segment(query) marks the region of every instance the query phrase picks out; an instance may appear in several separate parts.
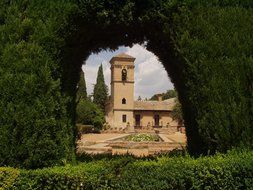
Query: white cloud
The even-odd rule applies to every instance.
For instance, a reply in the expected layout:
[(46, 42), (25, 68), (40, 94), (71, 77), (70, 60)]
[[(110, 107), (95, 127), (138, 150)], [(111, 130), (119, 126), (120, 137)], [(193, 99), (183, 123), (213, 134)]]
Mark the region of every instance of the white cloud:
[(86, 62), (86, 64), (82, 67), (85, 73), (85, 77), (87, 88), (88, 94), (92, 94), (93, 90), (93, 86), (96, 82), (98, 68), (101, 63), (103, 64), (103, 69), (106, 83), (110, 90), (110, 82), (111, 76), (110, 65), (109, 60), (116, 54), (124, 52), (136, 58), (135, 63), (135, 99), (139, 96), (143, 98), (149, 98), (153, 95), (157, 93), (161, 93), (173, 88), (173, 84), (171, 83), (166, 71), (163, 66), (158, 60), (158, 59), (153, 53), (148, 51), (142, 45), (136, 44), (132, 47), (126, 47), (122, 46), (117, 50), (112, 52), (110, 51), (102, 51), (99, 53), (90, 55)]

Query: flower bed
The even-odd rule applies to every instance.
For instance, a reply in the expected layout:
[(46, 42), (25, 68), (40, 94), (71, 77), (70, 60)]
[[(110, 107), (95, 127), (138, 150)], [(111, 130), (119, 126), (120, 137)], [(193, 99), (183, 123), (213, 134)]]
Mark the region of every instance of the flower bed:
[(135, 135), (131, 135), (127, 137), (126, 138), (127, 141), (141, 142), (152, 141), (156, 141), (156, 142), (161, 140), (159, 137), (159, 136), (151, 134), (133, 134)]

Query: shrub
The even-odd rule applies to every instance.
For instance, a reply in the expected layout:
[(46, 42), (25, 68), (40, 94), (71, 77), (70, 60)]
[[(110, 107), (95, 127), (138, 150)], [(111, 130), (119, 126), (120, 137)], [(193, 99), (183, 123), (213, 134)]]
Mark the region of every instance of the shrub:
[(78, 104), (76, 110), (77, 114), (77, 118), (76, 122), (85, 125), (92, 125), (97, 129), (102, 129), (104, 122), (104, 116), (103, 112), (97, 105), (92, 102), (88, 100), (81, 99)]
[(93, 133), (100, 133), (100, 130), (96, 128), (95, 129), (93, 125), (84, 125), (78, 124), (76, 125), (77, 127), (77, 131), (78, 139), (81, 139), (82, 134)]
[(94, 126), (92, 125), (85, 125), (77, 124), (77, 132), (83, 134), (88, 133), (92, 133), (94, 130)]
[(1, 169), (0, 167), (0, 190), (10, 189), (13, 185), (16, 179), (18, 178), (20, 171), (17, 169), (10, 168), (6, 167), (2, 167)]
[(13, 175), (12, 180), (9, 180), (9, 175), (0, 175), (0, 188), (4, 188), (24, 190), (35, 189), (85, 189), (89, 190), (94, 189), (148, 189), (152, 190), (155, 189), (229, 189), (252, 189), (253, 185), (253, 152), (245, 152), (231, 152), (225, 155), (221, 154), (211, 157), (203, 157), (196, 159), (189, 157), (171, 157), (163, 156), (159, 157), (155, 160), (141, 159), (134, 159), (130, 156), (124, 157), (119, 156), (112, 158), (106, 158), (83, 163), (76, 166), (57, 167), (34, 170), (20, 170), (8, 168), (0, 168), (0, 171), (7, 171), (11, 174), (16, 173), (19, 175)]

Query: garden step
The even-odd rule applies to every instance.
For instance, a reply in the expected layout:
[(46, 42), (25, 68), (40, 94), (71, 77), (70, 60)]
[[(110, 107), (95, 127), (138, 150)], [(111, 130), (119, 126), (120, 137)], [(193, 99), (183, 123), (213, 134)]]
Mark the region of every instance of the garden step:
[(107, 146), (110, 144), (106, 143), (99, 143), (97, 144), (96, 144), (88, 146), (81, 146), (78, 148), (82, 151), (111, 151), (112, 148)]

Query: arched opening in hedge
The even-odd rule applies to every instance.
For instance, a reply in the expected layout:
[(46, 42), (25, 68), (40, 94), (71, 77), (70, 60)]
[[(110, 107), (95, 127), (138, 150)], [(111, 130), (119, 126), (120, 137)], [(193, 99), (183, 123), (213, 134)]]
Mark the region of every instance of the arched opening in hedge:
[[(147, 43), (147, 50), (153, 52), (159, 59), (165, 68), (178, 93), (179, 99), (182, 105), (187, 137), (187, 147), (189, 152), (194, 155), (214, 153), (216, 150), (225, 151), (234, 146), (237, 146), (239, 141), (245, 142), (250, 139), (241, 133), (244, 129), (240, 127), (244, 122), (249, 128), (250, 118), (250, 111), (245, 108), (249, 106), (249, 95), (242, 95), (248, 92), (248, 88), (244, 78), (241, 74), (250, 65), (246, 61), (244, 66), (237, 64), (233, 57), (233, 49), (225, 52), (229, 58), (225, 61), (222, 52), (226, 49), (225, 45), (237, 43), (237, 38), (225, 38), (224, 30), (228, 31), (228, 35), (231, 31), (244, 32), (235, 25), (227, 24), (227, 19), (231, 19), (238, 23), (232, 9), (221, 8), (220, 10), (208, 9), (204, 6), (195, 8), (193, 12), (189, 12), (190, 9), (186, 9), (184, 4), (172, 5), (168, 10), (164, 10), (163, 5), (158, 3), (150, 9), (149, 5), (142, 5), (138, 0), (133, 9), (127, 2), (120, 4), (108, 4), (104, 2), (103, 12), (115, 12), (115, 15), (102, 16), (98, 13), (92, 12), (99, 10), (91, 8), (88, 14), (96, 16), (88, 22), (82, 15), (76, 16), (72, 24), (75, 29), (73, 33), (68, 36), (66, 45), (63, 49), (63, 90), (74, 97), (74, 88), (79, 77), (78, 75), (82, 61), (86, 59), (90, 53), (99, 51), (103, 49), (115, 49), (121, 45), (131, 46), (134, 43)], [(248, 52), (246, 42), (242, 40), (240, 43), (245, 45), (245, 49), (237, 52), (238, 57), (242, 57), (243, 51)], [(245, 113), (244, 119), (240, 118), (239, 110)], [(205, 15), (205, 11), (209, 11), (210, 15)], [(233, 88), (237, 93), (231, 94)], [(201, 19), (206, 16), (209, 19)], [(216, 41), (218, 37), (220, 42)], [(158, 14), (162, 11), (162, 15)]]
[[(131, 46), (136, 43), (141, 44), (145, 42), (147, 50), (155, 54), (159, 59), (165, 68), (179, 95), (179, 100), (183, 104), (186, 122), (186, 126), (188, 125), (195, 126), (194, 113), (193, 109), (188, 105), (188, 99), (186, 91), (184, 74), (183, 71), (183, 64), (180, 64), (181, 60), (175, 56), (174, 47), (171, 46), (171, 40), (166, 37), (162, 31), (161, 25), (153, 22), (142, 25), (137, 23), (129, 25), (113, 24), (105, 27), (101, 27), (98, 25), (89, 25), (87, 30), (87, 24), (79, 23), (76, 25), (77, 29), (75, 31), (69, 38), (67, 44), (64, 48), (63, 53), (63, 91), (72, 97), (76, 96), (75, 95), (76, 83), (78, 83), (81, 66), (91, 53), (95, 53), (104, 50), (109, 49), (114, 50), (123, 45), (127, 46)], [(205, 146), (199, 147), (194, 147), (194, 146), (202, 143), (201, 137), (198, 134), (198, 130), (187, 130), (187, 135), (195, 138), (188, 138), (188, 144), (191, 150), (196, 154), (204, 151)], [(75, 108), (71, 107), (73, 119), (75, 112)]]

